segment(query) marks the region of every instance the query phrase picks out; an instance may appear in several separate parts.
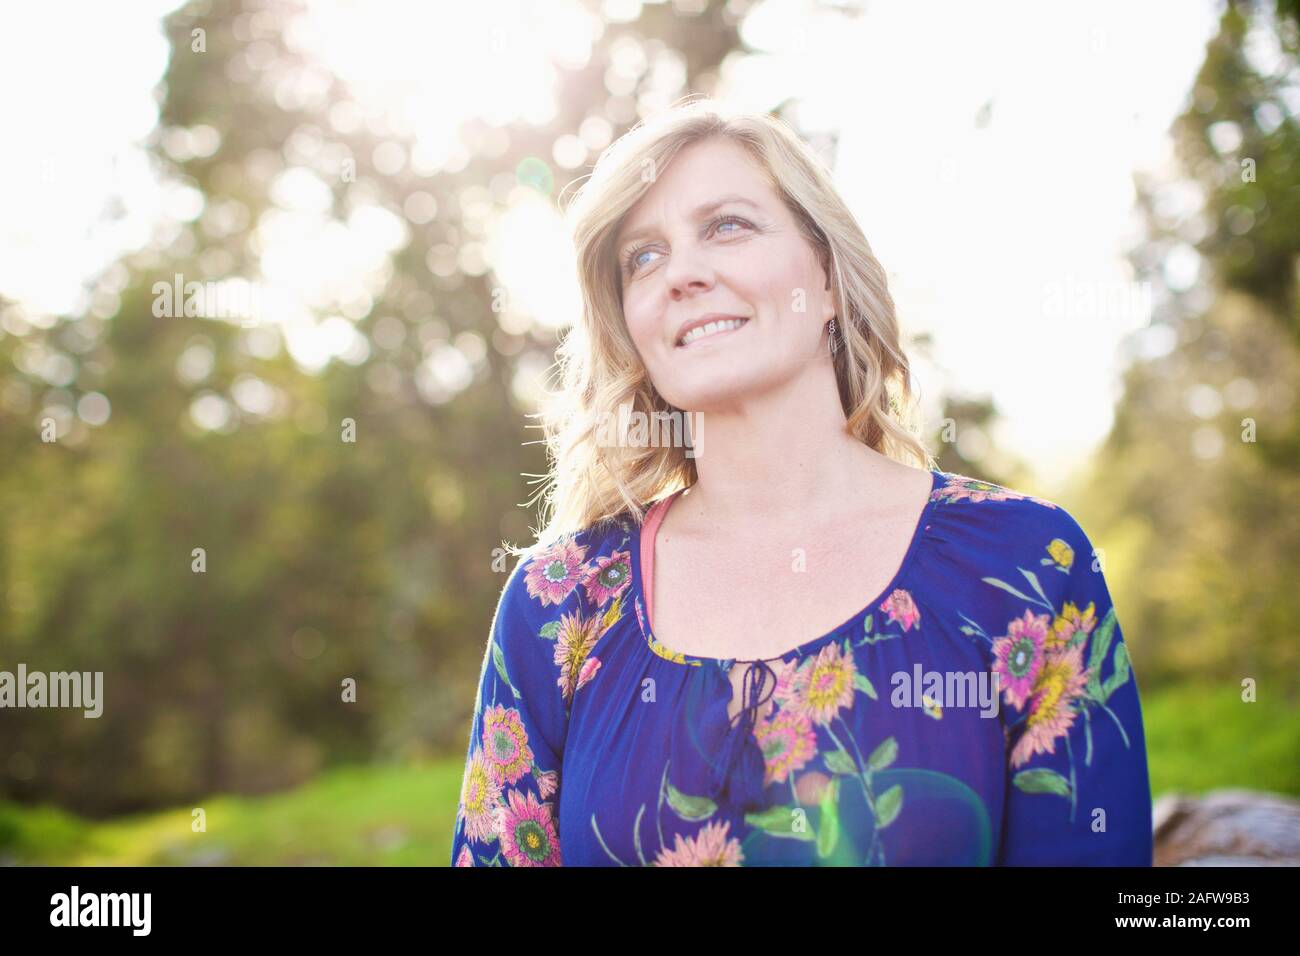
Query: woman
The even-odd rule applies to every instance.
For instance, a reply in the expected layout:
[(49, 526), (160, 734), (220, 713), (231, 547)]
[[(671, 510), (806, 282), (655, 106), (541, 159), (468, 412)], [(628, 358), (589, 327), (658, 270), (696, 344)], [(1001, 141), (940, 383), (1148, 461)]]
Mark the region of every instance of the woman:
[[(910, 406), (909, 371), (883, 270), (817, 157), (782, 122), (765, 115), (728, 115), (700, 100), (635, 129), (606, 152), (571, 208), (585, 309), (560, 349), (565, 382), (544, 414), (553, 462), (550, 523), (508, 577), (494, 618), (478, 689), (451, 857), (455, 865), (1151, 865), (1151, 805), (1138, 692), (1104, 578), (1081, 526), (1054, 503), (938, 470), (902, 414)], [(690, 442), (658, 441), (627, 427), (611, 442), (609, 422), (619, 408), (685, 422)]]

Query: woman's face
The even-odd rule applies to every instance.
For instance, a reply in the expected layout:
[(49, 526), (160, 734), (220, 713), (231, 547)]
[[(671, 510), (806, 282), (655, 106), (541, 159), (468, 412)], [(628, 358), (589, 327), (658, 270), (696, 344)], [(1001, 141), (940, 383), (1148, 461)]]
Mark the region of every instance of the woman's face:
[[(685, 148), (624, 218), (616, 243), (625, 319), (631, 337), (659, 394), (676, 408), (693, 411), (742, 406), (746, 396), (772, 389), (830, 359), (821, 347), (823, 326), (835, 314), (824, 270), (789, 210), (744, 149), (726, 139), (711, 139)], [(684, 325), (714, 313), (746, 320), (738, 329), (709, 334), (679, 346)]]

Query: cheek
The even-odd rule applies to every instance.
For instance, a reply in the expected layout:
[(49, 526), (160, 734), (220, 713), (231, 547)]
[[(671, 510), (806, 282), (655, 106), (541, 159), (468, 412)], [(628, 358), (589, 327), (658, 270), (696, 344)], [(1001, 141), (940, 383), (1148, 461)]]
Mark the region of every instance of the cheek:
[(747, 262), (719, 275), (720, 282), (724, 282), (734, 296), (754, 309), (782, 314), (790, 312), (795, 301), (793, 293), (804, 281), (802, 272), (785, 264), (774, 263), (771, 257), (766, 257), (761, 262), (753, 263)]
[(820, 291), (812, 278), (804, 271), (792, 268), (784, 270), (778, 275), (772, 277), (767, 284), (770, 295), (784, 313), (794, 313), (802, 308), (811, 309)]
[(791, 319), (803, 318), (819, 311), (824, 291), (814, 278), (801, 271), (789, 270), (765, 280), (762, 291), (763, 298), (778, 315)]
[(625, 296), (623, 309), (626, 325), (629, 335), (639, 351), (644, 352), (653, 340), (656, 334), (657, 320), (653, 313), (631, 296)]

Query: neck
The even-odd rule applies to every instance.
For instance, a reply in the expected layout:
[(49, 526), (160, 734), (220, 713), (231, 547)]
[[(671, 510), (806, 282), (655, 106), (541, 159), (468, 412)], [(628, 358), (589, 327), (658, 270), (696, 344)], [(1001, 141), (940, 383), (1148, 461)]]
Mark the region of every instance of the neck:
[(699, 412), (704, 420), (702, 451), (695, 460), (698, 479), (686, 496), (688, 510), (701, 525), (720, 530), (751, 527), (759, 515), (764, 525), (802, 524), (843, 513), (847, 506), (869, 507), (871, 497), (886, 476), (903, 466), (872, 450), (848, 432), (829, 363), (822, 372), (795, 377), (779, 388), (746, 397), (743, 403)]

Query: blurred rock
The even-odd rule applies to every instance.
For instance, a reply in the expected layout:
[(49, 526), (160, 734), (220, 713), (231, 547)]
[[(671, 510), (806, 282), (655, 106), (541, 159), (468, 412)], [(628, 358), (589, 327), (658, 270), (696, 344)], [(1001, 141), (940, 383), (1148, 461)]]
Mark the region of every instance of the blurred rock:
[(1223, 789), (1196, 796), (1173, 793), (1161, 796), (1153, 804), (1154, 866), (1300, 866), (1300, 801), (1281, 794), (1241, 789)]

